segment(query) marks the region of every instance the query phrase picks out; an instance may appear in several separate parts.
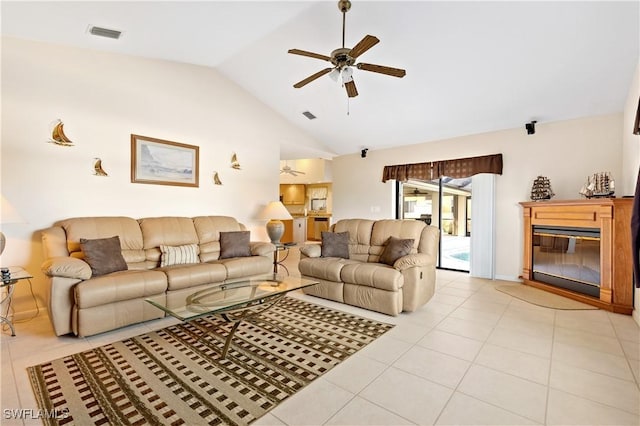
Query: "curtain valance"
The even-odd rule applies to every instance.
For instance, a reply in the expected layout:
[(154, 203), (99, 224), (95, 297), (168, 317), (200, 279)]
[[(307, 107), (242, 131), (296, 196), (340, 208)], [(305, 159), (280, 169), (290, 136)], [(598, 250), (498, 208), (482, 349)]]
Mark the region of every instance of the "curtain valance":
[(501, 175), (503, 167), (502, 154), (489, 155), (458, 159), (438, 161), (419, 163), (385, 166), (383, 172), (382, 182), (392, 179), (405, 182), (410, 179), (425, 180), (431, 180), (446, 176), (454, 178), (460, 178), (469, 177), (481, 173), (489, 173)]

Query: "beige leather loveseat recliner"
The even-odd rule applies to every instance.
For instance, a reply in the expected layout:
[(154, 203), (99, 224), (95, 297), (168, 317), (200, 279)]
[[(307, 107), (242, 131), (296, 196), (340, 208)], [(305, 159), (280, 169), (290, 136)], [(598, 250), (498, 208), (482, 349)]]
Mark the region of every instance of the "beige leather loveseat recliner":
[[(404, 311), (413, 311), (426, 303), (433, 296), (435, 289), (435, 274), (439, 235), (439, 229), (416, 220), (382, 220), (348, 219), (339, 221), (330, 228), (333, 233), (348, 233), (348, 258), (334, 257), (322, 257), (322, 247), (317, 244), (309, 244), (302, 247), (299, 268), (302, 277), (318, 280), (320, 284), (302, 289), (308, 294), (395, 316)], [(379, 262), (392, 237), (407, 240), (413, 240), (409, 253), (388, 264)]]
[[(45, 260), (41, 268), (49, 280), (49, 313), (56, 335), (73, 333), (79, 336), (88, 336), (148, 320), (163, 317), (164, 313), (144, 300), (149, 297), (165, 295), (173, 291), (188, 288), (198, 289), (227, 282), (272, 273), (274, 245), (262, 242), (251, 242), (243, 257), (221, 258), (221, 232), (235, 233), (247, 229), (232, 217), (220, 216), (191, 217), (161, 217), (137, 219), (126, 217), (86, 217), (63, 220), (42, 232)], [(95, 276), (81, 249), (80, 239), (108, 239), (115, 236), (119, 237), (122, 256), (124, 260), (123, 270)], [(161, 245), (164, 250), (168, 247), (190, 247), (195, 254), (191, 262), (161, 267)]]

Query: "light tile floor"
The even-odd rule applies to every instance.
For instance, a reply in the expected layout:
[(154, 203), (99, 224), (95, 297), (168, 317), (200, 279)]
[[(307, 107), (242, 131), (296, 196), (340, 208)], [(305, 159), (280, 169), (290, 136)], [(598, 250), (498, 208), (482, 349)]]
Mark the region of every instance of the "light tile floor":
[[(523, 425), (527, 424), (640, 425), (640, 328), (630, 317), (598, 310), (578, 311), (559, 311), (538, 307), (496, 291), (494, 285), (506, 283), (473, 278), (461, 273), (438, 271), (436, 296), (417, 312), (392, 317), (296, 293), (294, 297), (396, 325), (392, 330), (326, 374), (258, 420), (254, 425), (394, 425), (417, 424)], [(37, 408), (25, 370), (28, 366), (166, 326), (175, 320), (169, 319), (150, 322), (87, 338), (55, 337), (45, 314), (30, 321), (16, 324), (17, 336), (12, 338), (6, 331), (1, 335), (1, 425), (40, 424), (38, 420), (15, 421), (6, 410)], [(297, 250), (293, 249), (285, 263), (292, 273), (297, 273)]]

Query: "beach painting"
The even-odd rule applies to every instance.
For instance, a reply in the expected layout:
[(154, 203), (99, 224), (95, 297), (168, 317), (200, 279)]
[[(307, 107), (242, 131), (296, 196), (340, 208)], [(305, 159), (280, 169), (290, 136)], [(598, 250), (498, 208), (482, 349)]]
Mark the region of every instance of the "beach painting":
[(137, 183), (199, 187), (199, 173), (198, 169), (199, 159), (199, 147), (191, 145), (131, 134), (131, 182)]

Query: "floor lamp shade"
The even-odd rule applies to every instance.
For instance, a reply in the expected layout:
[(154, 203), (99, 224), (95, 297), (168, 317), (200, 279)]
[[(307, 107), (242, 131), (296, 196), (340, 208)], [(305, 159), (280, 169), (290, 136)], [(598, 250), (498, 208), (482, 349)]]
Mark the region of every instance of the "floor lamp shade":
[[(24, 220), (13, 206), (12, 204), (8, 202), (4, 195), (1, 195), (0, 203), (0, 224), (17, 223), (23, 223)], [(0, 231), (0, 256), (4, 250), (6, 242), (5, 235)]]
[(272, 201), (261, 212), (258, 219), (269, 220), (266, 226), (267, 233), (270, 239), (272, 244), (280, 244), (280, 240), (284, 232), (285, 227), (282, 221), (292, 219), (291, 215), (284, 205), (279, 201)]

